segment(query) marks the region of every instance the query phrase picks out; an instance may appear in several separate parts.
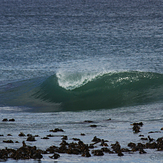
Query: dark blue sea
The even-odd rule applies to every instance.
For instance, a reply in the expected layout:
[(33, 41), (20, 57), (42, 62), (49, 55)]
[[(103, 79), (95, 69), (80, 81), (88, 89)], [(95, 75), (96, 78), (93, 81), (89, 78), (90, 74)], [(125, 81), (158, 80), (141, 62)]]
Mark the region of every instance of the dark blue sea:
[[(7, 133), (13, 129), (13, 139), (19, 139), (15, 136), (21, 131), (28, 132), (38, 131), (45, 135), (46, 129), (51, 125), (63, 127), (72, 138), (78, 132), (86, 132), (88, 136), (85, 140), (88, 141), (91, 134), (106, 138), (113, 132), (112, 139), (116, 141), (116, 136), (124, 133), (123, 129), (128, 125), (127, 129), (131, 128), (130, 123), (137, 121), (142, 121), (147, 125), (149, 130), (155, 129), (160, 130), (163, 119), (163, 9), (163, 0), (52, 0), (1, 0), (0, 5), (0, 115), (1, 119), (6, 118), (14, 117), (18, 120), (13, 127), (13, 124), (0, 122), (0, 134)], [(163, 154), (155, 154), (151, 153), (143, 158), (137, 155), (137, 159), (129, 156), (124, 159), (119, 160), (116, 156), (111, 156), (113, 162), (125, 162), (130, 161), (141, 162), (154, 160), (159, 162), (163, 158)], [(96, 122), (99, 126), (100, 133), (94, 129), (93, 134), (89, 127), (79, 123), (88, 119)], [(64, 156), (57, 161), (66, 162), (72, 160), (78, 162), (90, 162), (80, 157), (71, 156), (73, 157)], [(0, 149), (7, 145), (2, 143), (5, 138), (0, 136)], [(113, 122), (108, 124), (103, 119), (113, 118)], [(107, 155), (101, 160), (97, 162), (107, 162)], [(123, 143), (128, 141), (119, 136), (118, 137)], [(21, 146), (21, 143), (13, 145), (14, 147)], [(44, 143), (38, 144), (42, 147), (45, 147)], [(131, 136), (128, 136), (132, 139), (133, 134), (131, 129)], [(91, 162), (96, 162), (93, 156)], [(144, 134), (149, 135), (145, 129)], [(31, 127), (35, 124), (35, 129)], [(125, 131), (127, 136), (129, 131)], [(119, 129), (118, 125), (122, 125)]]

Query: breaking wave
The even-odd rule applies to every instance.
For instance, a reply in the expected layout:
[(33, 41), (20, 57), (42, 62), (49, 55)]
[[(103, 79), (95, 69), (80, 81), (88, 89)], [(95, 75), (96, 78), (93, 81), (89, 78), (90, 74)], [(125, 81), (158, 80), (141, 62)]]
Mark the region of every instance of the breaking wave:
[[(49, 111), (50, 107), (50, 111), (67, 110), (75, 111), (93, 109), (108, 109), (112, 108), (130, 106), (139, 105), (157, 102), (163, 100), (163, 74), (154, 73), (150, 72), (143, 72), (134, 71), (130, 72), (125, 72), (103, 73), (57, 73), (45, 79), (35, 79), (21, 83), (16, 83), (17, 86), (10, 89), (4, 92), (5, 94), (5, 103), (0, 101), (4, 105), (12, 105), (16, 106), (18, 105), (36, 108), (41, 111)], [(18, 95), (14, 98), (10, 96), (14, 94)], [(2, 90), (0, 95), (2, 97)]]

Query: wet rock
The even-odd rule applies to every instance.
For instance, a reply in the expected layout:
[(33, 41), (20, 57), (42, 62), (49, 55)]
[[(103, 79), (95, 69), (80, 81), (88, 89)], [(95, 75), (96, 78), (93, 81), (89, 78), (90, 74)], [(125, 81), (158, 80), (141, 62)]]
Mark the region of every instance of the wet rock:
[(89, 151), (84, 151), (82, 155), (84, 157), (91, 157), (91, 153), (90, 155)]
[(94, 128), (98, 126), (96, 125), (90, 125), (90, 127), (94, 127)]
[(93, 123), (93, 121), (89, 120), (85, 120), (84, 123)]
[(134, 133), (136, 133), (140, 132), (140, 127), (138, 125), (134, 125), (133, 128)]
[(5, 136), (2, 134), (0, 134), (0, 137)]
[(12, 118), (13, 119), (9, 119), (9, 121), (14, 122), (16, 120)]
[(110, 121), (112, 119), (110, 118), (105, 121)]
[(94, 144), (91, 144), (87, 147), (91, 149), (94, 148)]
[(34, 137), (39, 137), (39, 135), (35, 135)]
[(141, 140), (148, 140), (148, 138), (141, 138)]
[(132, 152), (127, 148), (121, 148), (121, 151), (124, 152), (130, 152), (128, 153)]
[(123, 156), (124, 154), (122, 152), (121, 147), (118, 141), (114, 144), (111, 144), (113, 151), (116, 151), (114, 152), (118, 154), (118, 156)]
[(154, 143), (146, 143), (146, 148), (153, 149), (157, 148), (157, 146), (156, 142), (152, 142)]
[(139, 154), (145, 154), (146, 152), (146, 150), (145, 152), (143, 148), (140, 148), (139, 150)]
[(7, 161), (8, 157), (8, 153), (6, 149), (2, 149), (1, 151), (0, 149), (0, 161), (3, 161), (4, 159), (4, 162)]
[(148, 132), (148, 134), (153, 133), (162, 133), (159, 131), (152, 131)]
[(94, 154), (94, 156), (103, 156), (104, 154), (102, 150), (94, 150), (93, 149), (92, 154)]
[(82, 136), (85, 136), (85, 134), (83, 133), (79, 134)]
[(9, 120), (6, 118), (5, 118), (1, 121), (6, 122)]
[(140, 134), (139, 137), (143, 137), (145, 136)]
[(118, 156), (124, 156), (124, 155), (120, 150), (118, 153)]
[(138, 122), (140, 123), (133, 123), (133, 125), (137, 125), (142, 127), (143, 126), (143, 122)]
[(7, 136), (13, 136), (11, 134), (7, 134)]
[(23, 147), (26, 147), (26, 144), (24, 140), (22, 143)]
[(62, 138), (62, 140), (68, 140), (68, 138), (65, 134)]
[(22, 132), (19, 132), (21, 133), (17, 136), (23, 137), (26, 135)]
[(47, 151), (45, 152), (49, 153), (53, 153), (57, 151), (58, 147), (55, 146), (51, 146), (45, 150)]
[(80, 141), (80, 139), (78, 138), (71, 138), (75, 141)]
[(97, 143), (101, 142), (101, 139), (96, 137), (97, 136), (95, 136), (92, 141), (93, 142)]
[(51, 156), (48, 156), (52, 159), (57, 159), (61, 156), (59, 154), (55, 153)]
[(108, 144), (104, 141), (106, 140), (102, 139), (101, 142), (100, 146), (108, 146)]
[(145, 144), (139, 143), (137, 144), (137, 148), (141, 149), (145, 148)]
[(149, 136), (148, 135), (149, 142), (151, 142), (155, 140)]
[(27, 134), (28, 137), (32, 136), (32, 134)]
[(53, 130), (48, 130), (51, 132), (64, 132), (64, 130), (62, 129), (56, 128)]
[(44, 138), (40, 138), (43, 139), (49, 139), (49, 137), (42, 137)]
[(163, 137), (159, 138), (157, 140), (157, 149), (158, 151), (162, 151), (163, 149)]
[(30, 135), (29, 135), (27, 139), (27, 141), (36, 141), (34, 136)]
[(3, 140), (4, 143), (15, 143), (11, 140)]
[(133, 148), (136, 147), (136, 144), (131, 142), (128, 144), (128, 148), (129, 147)]
[(133, 124), (133, 129), (134, 133), (136, 133), (140, 132), (140, 127), (144, 126), (143, 125), (143, 123), (141, 122), (137, 123), (133, 123), (132, 126)]
[(121, 149), (121, 147), (118, 141), (114, 144), (111, 144), (113, 151), (115, 151), (117, 154)]
[(48, 137), (53, 137), (55, 136), (50, 134), (48, 135), (46, 136)]
[(15, 143), (20, 143), (17, 141), (15, 141)]
[(101, 148), (102, 151), (106, 153), (113, 154), (114, 152), (107, 148)]

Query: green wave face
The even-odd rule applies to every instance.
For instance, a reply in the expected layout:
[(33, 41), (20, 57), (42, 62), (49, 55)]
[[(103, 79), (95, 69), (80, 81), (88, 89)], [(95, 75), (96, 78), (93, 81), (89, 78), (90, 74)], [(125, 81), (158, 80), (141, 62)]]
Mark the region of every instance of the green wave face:
[[(60, 80), (56, 75), (51, 76), (40, 85), (35, 93), (33, 93), (32, 97), (39, 100), (50, 103), (58, 103), (62, 110), (70, 110), (74, 111), (92, 109), (107, 109), (119, 107), (146, 104), (153, 102), (157, 102), (163, 100), (163, 75), (161, 74), (146, 72), (119, 72), (115, 73), (108, 73), (93, 75), (85, 75), (85, 78), (83, 80), (82, 74), (74, 74), (69, 77), (71, 78), (65, 77), (67, 78), (63, 80), (61, 85)], [(67, 83), (71, 83), (71, 89), (68, 90)], [(63, 86), (65, 81), (65, 87)]]

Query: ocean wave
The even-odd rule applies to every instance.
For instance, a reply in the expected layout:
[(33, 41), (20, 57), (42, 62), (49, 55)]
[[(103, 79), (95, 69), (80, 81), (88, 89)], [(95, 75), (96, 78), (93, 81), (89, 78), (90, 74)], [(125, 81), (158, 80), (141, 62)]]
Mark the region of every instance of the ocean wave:
[[(12, 105), (16, 106), (18, 105), (25, 106), (34, 107), (43, 111), (48, 111), (50, 107), (50, 111), (68, 110), (75, 111), (93, 109), (107, 109), (119, 107), (139, 105), (157, 102), (163, 100), (163, 74), (154, 73), (150, 72), (143, 72), (133, 71), (131, 72), (97, 73), (68, 73), (60, 74), (62, 73), (57, 73), (45, 79), (37, 79), (28, 81), (21, 83), (16, 83), (16, 89), (12, 83), (12, 88), (5, 91), (3, 97), (3, 99), (5, 95), (5, 105)], [(14, 94), (14, 98), (12, 97)], [(0, 102), (2, 103), (2, 99)]]

